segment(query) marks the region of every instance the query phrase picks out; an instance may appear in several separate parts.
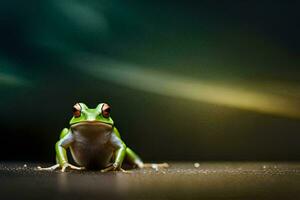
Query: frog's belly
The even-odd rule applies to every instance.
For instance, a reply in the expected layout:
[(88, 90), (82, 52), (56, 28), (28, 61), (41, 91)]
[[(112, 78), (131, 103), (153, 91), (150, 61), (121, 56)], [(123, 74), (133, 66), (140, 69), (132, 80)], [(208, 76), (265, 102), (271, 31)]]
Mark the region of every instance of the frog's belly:
[(111, 163), (113, 152), (113, 148), (109, 144), (97, 146), (93, 144), (85, 144), (77, 142), (74, 142), (71, 146), (71, 150), (72, 156), (74, 160), (78, 165), (83, 166), (89, 169), (102, 169), (106, 167)]
[(106, 167), (110, 164), (114, 150), (113, 146), (110, 142), (112, 130), (112, 127), (113, 126), (99, 123), (82, 123), (71, 126), (73, 141), (70, 147), (73, 159), (78, 165), (83, 166), (90, 169), (101, 169)]

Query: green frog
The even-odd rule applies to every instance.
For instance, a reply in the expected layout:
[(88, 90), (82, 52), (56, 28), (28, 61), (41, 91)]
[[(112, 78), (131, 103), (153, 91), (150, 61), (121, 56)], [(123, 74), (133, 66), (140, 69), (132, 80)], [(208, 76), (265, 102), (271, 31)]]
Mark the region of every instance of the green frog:
[[(100, 103), (96, 108), (92, 109), (83, 103), (76, 103), (73, 107), (73, 116), (69, 122), (70, 126), (69, 128), (64, 128), (61, 132), (59, 141), (55, 144), (56, 158), (57, 164), (50, 167), (44, 168), (38, 167), (39, 170), (47, 170), (51, 171), (60, 168), (63, 173), (67, 169), (81, 170), (84, 169), (99, 169), (103, 172), (120, 170), (125, 171), (121, 168), (124, 159), (134, 166), (139, 168), (150, 167), (157, 169), (159, 167), (168, 167), (168, 163), (156, 164), (145, 164), (138, 155), (123, 142), (117, 128), (115, 127), (114, 122), (110, 115), (111, 113), (111, 106), (106, 103)], [(80, 166), (74, 166), (68, 162), (67, 151), (68, 147), (70, 149), (73, 160)]]

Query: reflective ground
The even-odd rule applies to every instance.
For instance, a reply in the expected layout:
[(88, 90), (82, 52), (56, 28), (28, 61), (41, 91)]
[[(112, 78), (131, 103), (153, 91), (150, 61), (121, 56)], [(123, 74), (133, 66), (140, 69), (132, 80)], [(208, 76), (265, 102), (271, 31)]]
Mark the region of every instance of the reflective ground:
[(153, 169), (138, 170), (134, 170), (130, 173), (115, 172), (103, 173), (96, 171), (69, 171), (63, 174), (59, 171), (51, 172), (46, 172), (36, 171), (35, 168), (38, 164), (32, 163), (0, 163), (0, 199), (99, 199), (300, 199), (300, 163), (252, 162), (215, 162), (203, 163), (199, 163), (170, 163), (170, 168), (157, 171)]

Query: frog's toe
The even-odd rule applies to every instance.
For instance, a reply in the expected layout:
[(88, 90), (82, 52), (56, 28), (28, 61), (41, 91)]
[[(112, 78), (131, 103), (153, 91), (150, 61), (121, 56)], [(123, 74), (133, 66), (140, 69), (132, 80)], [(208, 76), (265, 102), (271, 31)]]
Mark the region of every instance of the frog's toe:
[(120, 171), (124, 173), (129, 173), (129, 174), (134, 172), (126, 170), (125, 170), (121, 168), (120, 167)]
[(58, 164), (54, 165), (53, 166), (44, 168), (39, 166), (38, 165), (37, 170), (44, 171), (53, 171), (60, 167), (60, 165)]
[(120, 171), (124, 173), (131, 173), (133, 172), (129, 171), (123, 169), (119, 167), (113, 166), (115, 165), (112, 165), (106, 168), (101, 170), (101, 172), (116, 171)]
[(101, 172), (105, 172), (112, 171), (116, 170), (114, 166), (112, 165), (110, 165), (110, 166), (106, 168), (101, 170)]
[(82, 167), (78, 167), (68, 163), (67, 163), (63, 165), (61, 171), (64, 172), (65, 172), (67, 168), (73, 169), (76, 170), (82, 170), (86, 168)]
[(69, 166), (71, 169), (78, 170), (84, 170), (85, 168), (86, 167), (81, 167), (75, 166), (71, 164), (69, 164)]

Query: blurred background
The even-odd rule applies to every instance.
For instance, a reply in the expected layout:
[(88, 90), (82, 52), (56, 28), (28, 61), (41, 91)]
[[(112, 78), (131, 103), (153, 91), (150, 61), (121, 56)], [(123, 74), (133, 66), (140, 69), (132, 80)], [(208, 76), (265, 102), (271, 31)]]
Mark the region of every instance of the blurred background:
[(62, 128), (67, 127), (72, 114), (72, 106), (77, 102), (83, 102), (92, 108), (102, 101), (112, 104), (112, 116), (126, 144), (136, 151), (146, 161), (172, 161), (249, 160), (300, 160), (300, 78), (299, 13), (300, 3), (296, 1), (213, 1), (173, 1), (133, 0), (129, 1), (111, 0), (64, 0), (24, 1), (13, 0), (0, 2), (0, 88), (1, 130), (0, 161), (26, 161), (55, 162), (54, 145)]

